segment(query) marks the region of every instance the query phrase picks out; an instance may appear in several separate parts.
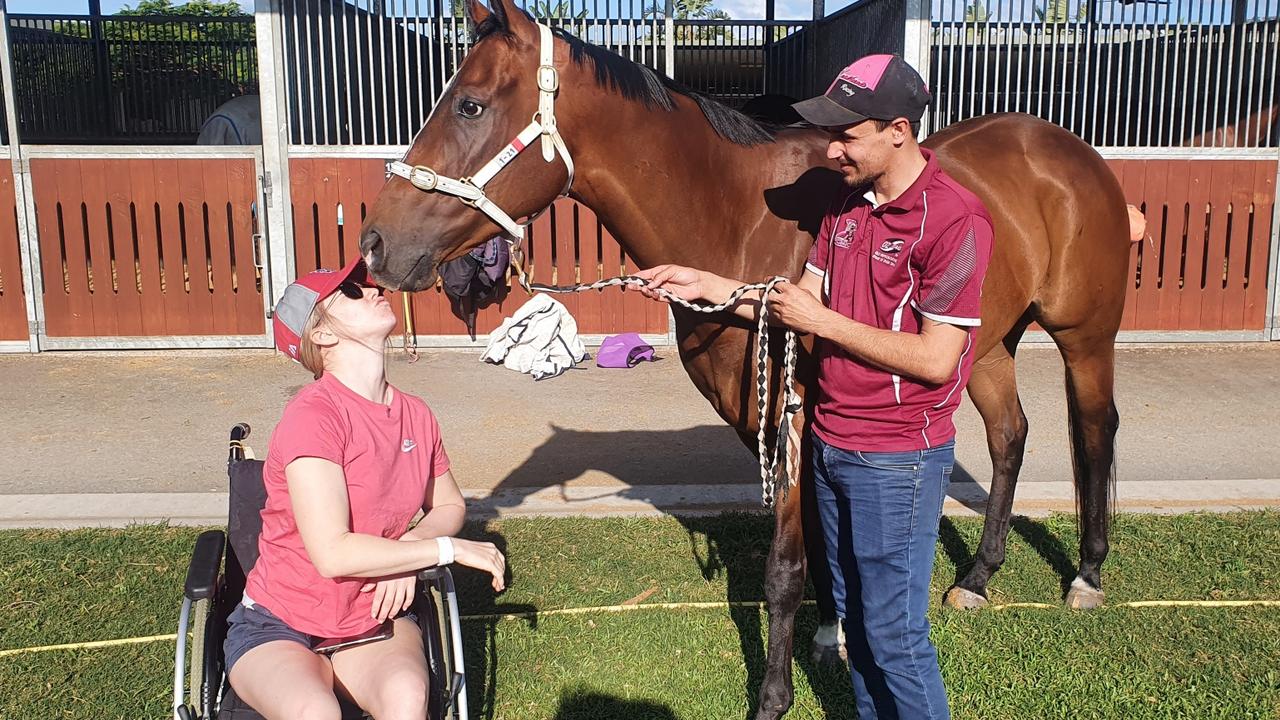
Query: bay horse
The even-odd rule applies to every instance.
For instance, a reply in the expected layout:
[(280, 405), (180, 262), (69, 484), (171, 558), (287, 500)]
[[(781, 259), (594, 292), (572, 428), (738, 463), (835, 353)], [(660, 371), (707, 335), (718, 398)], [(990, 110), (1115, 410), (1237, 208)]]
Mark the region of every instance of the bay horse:
[[(543, 210), (563, 192), (592, 209), (638, 266), (679, 262), (752, 283), (777, 274), (798, 279), (825, 209), (842, 185), (826, 158), (828, 134), (812, 128), (770, 129), (620, 56), (559, 31), (549, 33), (508, 0), (492, 0), (492, 8), (468, 0), (475, 43), (395, 173), (377, 197), (362, 227), (360, 248), (375, 279), (388, 287), (415, 292), (433, 285), (439, 264), (458, 257), (519, 219)], [(1013, 373), (1016, 347), (1026, 327), (1035, 321), (1053, 337), (1065, 361), (1072, 454), (1081, 537), (1079, 569), (1065, 600), (1075, 608), (1102, 604), (1100, 569), (1107, 552), (1117, 413), (1113, 401), (1114, 343), (1122, 312), (1129, 251), (1127, 210), (1118, 182), (1099, 155), (1076, 136), (1031, 116), (1009, 114), (979, 118), (951, 126), (926, 140), (946, 171), (982, 198), (994, 221), (996, 242), (985, 285), (978, 356), (968, 390), (983, 418), (994, 470), (983, 536), (970, 573), (947, 592), (946, 603), (958, 607), (982, 606), (988, 580), (1004, 560), (1013, 494), (1028, 432)], [(792, 706), (792, 640), (806, 572), (806, 508), (812, 506), (803, 477), (799, 492), (779, 493), (764, 590), (769, 610), (766, 668), (756, 710), (758, 720), (777, 719)], [(681, 358), (694, 384), (751, 448), (757, 424), (751, 354), (752, 328), (728, 315), (699, 315), (673, 307)], [(829, 628), (834, 617), (819, 547), (809, 542), (821, 613)], [(799, 375), (811, 381), (814, 365), (805, 357)]]

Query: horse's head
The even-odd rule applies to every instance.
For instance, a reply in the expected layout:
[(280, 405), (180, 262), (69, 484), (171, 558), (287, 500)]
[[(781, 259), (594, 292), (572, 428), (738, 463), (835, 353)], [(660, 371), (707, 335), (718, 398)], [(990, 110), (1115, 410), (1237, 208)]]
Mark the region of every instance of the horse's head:
[[(539, 109), (539, 77), (547, 78), (539, 72), (542, 40), (538, 26), (510, 0), (492, 0), (492, 11), (474, 0), (467, 3), (476, 42), (406, 154), (401, 170), (415, 178), (393, 177), (382, 190), (363, 224), (360, 249), (374, 277), (384, 286), (412, 291), (429, 287), (436, 279), (438, 265), (504, 231), (498, 222), (444, 187), (449, 178), (468, 182), (527, 128)], [(487, 183), (477, 178), (486, 198), (510, 218), (521, 218), (549, 206), (565, 187), (569, 172), (558, 156), (552, 163), (544, 160), (540, 138), (534, 138), (528, 151), (522, 152)], [(442, 178), (434, 191), (423, 191), (433, 183), (432, 171)], [(563, 66), (564, 48), (558, 48), (561, 58), (554, 64)], [(555, 110), (558, 116), (564, 104), (557, 100)], [(409, 172), (409, 166), (432, 169)], [(463, 193), (474, 190), (464, 185)]]

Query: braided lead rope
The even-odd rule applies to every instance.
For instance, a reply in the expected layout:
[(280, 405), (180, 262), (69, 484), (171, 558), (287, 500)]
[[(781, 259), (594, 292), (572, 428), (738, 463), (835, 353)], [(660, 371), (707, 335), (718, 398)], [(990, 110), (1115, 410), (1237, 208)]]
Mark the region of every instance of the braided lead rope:
[[(796, 334), (788, 328), (785, 332), (783, 367), (783, 405), (774, 451), (770, 454), (766, 443), (769, 405), (768, 296), (776, 285), (788, 279), (776, 276), (762, 283), (745, 284), (735, 289), (724, 303), (705, 304), (688, 301), (662, 289), (657, 290), (663, 297), (692, 311), (707, 314), (725, 311), (732, 307), (748, 292), (761, 290), (761, 309), (757, 321), (756, 344), (756, 369), (758, 428), (757, 436), (762, 488), (762, 504), (767, 508), (774, 507), (776, 487), (781, 479), (778, 472), (780, 467), (787, 481), (783, 486), (784, 498), (788, 488), (797, 481), (799, 469), (790, 453), (792, 444), (798, 445), (799, 439), (792, 431), (792, 422), (802, 407), (794, 386), (794, 373), (796, 362)], [(512, 243), (512, 265), (516, 270), (520, 285), (529, 293), (567, 294), (627, 285), (640, 287), (649, 285), (647, 280), (634, 276), (621, 276), (585, 284), (552, 286), (529, 282), (524, 270), (522, 253), (516, 244)]]

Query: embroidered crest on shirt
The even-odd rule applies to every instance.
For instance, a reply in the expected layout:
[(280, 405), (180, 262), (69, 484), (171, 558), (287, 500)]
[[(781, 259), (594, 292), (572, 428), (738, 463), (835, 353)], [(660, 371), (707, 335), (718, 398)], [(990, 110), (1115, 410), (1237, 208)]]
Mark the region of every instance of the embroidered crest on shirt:
[(905, 241), (900, 239), (890, 239), (884, 241), (873, 253), (874, 259), (881, 263), (892, 267), (896, 265), (901, 252), (904, 249)]
[(404, 439), (402, 445), (402, 452), (407, 453), (413, 450), (416, 446), (416, 442), (411, 439)]
[(847, 250), (851, 245), (853, 237), (857, 230), (857, 221), (853, 218), (849, 218), (845, 220), (845, 227), (839, 232), (835, 234), (833, 241), (836, 246)]

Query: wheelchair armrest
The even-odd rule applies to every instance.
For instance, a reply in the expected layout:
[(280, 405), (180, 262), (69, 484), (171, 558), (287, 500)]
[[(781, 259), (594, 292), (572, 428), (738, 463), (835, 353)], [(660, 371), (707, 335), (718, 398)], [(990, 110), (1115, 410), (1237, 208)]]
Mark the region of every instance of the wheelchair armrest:
[(432, 566), (418, 571), (418, 579), (424, 581), (429, 582), (442, 579), (447, 571), (447, 567), (441, 566)]
[(210, 530), (200, 534), (195, 543), (184, 586), (184, 596), (193, 601), (212, 597), (215, 591), (226, 541), (224, 532), (219, 530)]

